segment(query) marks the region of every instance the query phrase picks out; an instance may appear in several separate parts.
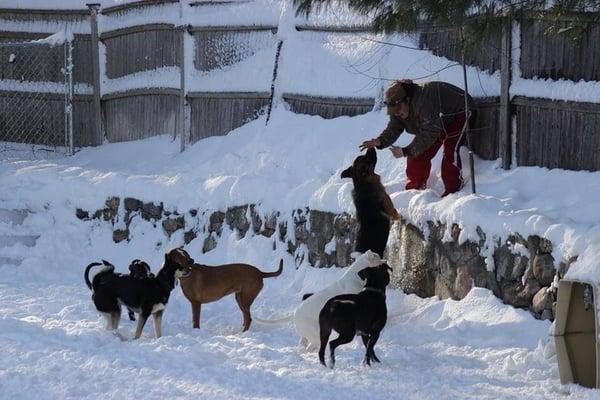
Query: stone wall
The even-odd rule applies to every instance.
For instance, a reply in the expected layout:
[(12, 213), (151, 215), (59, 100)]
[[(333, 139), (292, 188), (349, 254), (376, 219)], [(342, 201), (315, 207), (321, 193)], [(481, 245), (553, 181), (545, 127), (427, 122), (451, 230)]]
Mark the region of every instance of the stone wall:
[[(462, 299), (473, 286), (488, 288), (507, 304), (528, 309), (538, 318), (553, 319), (556, 294), (552, 284), (555, 274), (562, 278), (572, 260), (554, 260), (552, 254), (553, 244), (548, 240), (535, 236), (523, 237), (517, 234), (509, 237), (505, 243), (495, 243), (493, 251), (494, 271), (488, 271), (484, 254), (488, 251), (485, 233), (478, 228), (479, 240), (459, 243), (460, 227), (453, 225), (449, 239), (445, 236), (446, 226), (429, 222), (426, 234), (412, 224), (401, 221), (393, 224), (386, 255), (393, 270), (393, 284), (408, 293), (414, 293), (422, 297), (437, 296), (441, 298)], [(76, 214), (80, 220), (100, 219), (112, 225), (114, 242), (132, 240), (129, 225), (136, 217), (150, 221), (168, 237), (182, 229), (185, 245), (198, 238), (204, 253), (215, 248), (225, 228), (237, 232), (239, 236), (260, 235), (273, 239), (274, 249), (278, 242), (285, 246), (290, 254), (294, 255), (298, 265), (305, 260), (315, 267), (346, 266), (351, 263), (350, 254), (353, 250), (357, 229), (356, 221), (352, 216), (306, 209), (296, 209), (286, 215), (279, 212), (264, 214), (254, 205), (235, 206), (224, 211), (214, 210), (167, 210), (162, 203), (146, 203), (136, 199), (112, 197), (107, 200), (104, 208), (92, 211), (77, 209)]]
[(287, 216), (277, 212), (262, 214), (255, 205), (246, 205), (231, 207), (225, 211), (192, 209), (184, 212), (166, 209), (162, 203), (145, 202), (132, 198), (112, 197), (106, 200), (104, 208), (92, 211), (80, 209), (76, 209), (76, 216), (82, 220), (102, 220), (113, 225), (113, 239), (116, 243), (131, 240), (130, 224), (136, 217), (152, 222), (156, 228), (162, 228), (165, 235), (169, 237), (179, 230), (184, 230), (184, 243), (187, 244), (198, 238), (202, 244), (202, 253), (210, 252), (216, 247), (225, 227), (238, 233), (240, 238), (250, 235), (261, 235), (273, 239), (274, 247), (277, 241), (285, 245), (289, 253), (295, 255), (298, 265), (307, 258), (310, 264), (317, 267), (348, 266), (351, 262), (350, 255), (353, 250), (357, 227), (354, 218), (347, 214), (337, 214), (305, 209), (292, 210)]
[(492, 250), (494, 268), (490, 272), (486, 266), (486, 261), (482, 254), (488, 252), (485, 232), (478, 229), (479, 241), (459, 243), (460, 228), (456, 225), (451, 226), (449, 241), (445, 236), (447, 226), (440, 224), (428, 223), (427, 236), (416, 226), (400, 221), (393, 226), (388, 244), (387, 257), (394, 270), (394, 282), (407, 293), (414, 293), (421, 297), (438, 296), (442, 298), (463, 299), (473, 286), (488, 288), (505, 303), (515, 307), (528, 309), (539, 319), (553, 319), (556, 297), (556, 290), (552, 284), (557, 271), (559, 278), (563, 277), (568, 267), (575, 259), (557, 262), (552, 255), (553, 244), (546, 239), (535, 236), (523, 237), (517, 234), (511, 236), (503, 243), (497, 242)]

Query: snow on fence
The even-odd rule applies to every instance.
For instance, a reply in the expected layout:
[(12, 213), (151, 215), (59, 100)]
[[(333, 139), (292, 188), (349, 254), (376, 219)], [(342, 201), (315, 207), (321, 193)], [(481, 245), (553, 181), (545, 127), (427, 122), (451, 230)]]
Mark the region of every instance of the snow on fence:
[[(271, 22), (252, 24), (227, 21), (223, 27), (207, 21), (181, 29), (177, 24), (193, 22), (200, 8), (210, 6), (209, 14), (228, 3), (199, 1), (192, 4), (191, 18), (179, 21), (180, 2), (176, 0), (145, 0), (102, 9), (99, 46), (101, 89), (93, 90), (92, 59), (94, 48), (90, 34), (89, 10), (50, 10), (0, 9), (0, 40), (44, 37), (66, 25), (75, 33), (73, 60), (75, 85), (74, 108), (75, 146), (102, 144), (102, 137), (93, 134), (95, 123), (91, 93), (101, 93), (102, 135), (110, 141), (132, 140), (162, 133), (175, 135), (185, 129), (183, 145), (209, 136), (225, 134), (259, 115), (272, 101), (269, 94), (277, 40), (277, 26)], [(468, 61), (482, 69), (501, 72), (502, 84), (501, 97), (477, 98), (477, 118), (473, 133), (474, 151), (484, 159), (502, 158), (507, 169), (511, 164), (594, 170), (600, 169), (598, 137), (591, 130), (600, 111), (600, 100), (582, 103), (576, 92), (568, 102), (551, 100), (556, 94), (541, 94), (548, 99), (531, 98), (526, 84), (546, 84), (530, 77), (577, 79), (598, 79), (600, 46), (593, 38), (599, 28), (592, 28), (581, 42), (544, 36), (544, 22), (524, 18), (516, 37), (513, 28), (489, 37), (468, 57)], [(332, 96), (329, 92), (307, 94), (293, 89), (279, 88), (274, 91), (294, 112), (318, 115), (327, 118), (369, 112), (376, 103), (376, 98), (357, 95)], [(427, 28), (420, 32), (419, 45), (450, 59), (458, 59), (458, 37), (453, 31)], [(337, 36), (338, 43), (348, 33), (364, 34), (368, 29), (361, 26), (321, 26), (296, 23), (296, 29), (306, 39), (319, 32)], [(290, 67), (290, 49), (279, 64), (280, 74)], [(184, 102), (178, 101), (185, 80)], [(13, 91), (2, 92), (3, 98), (11, 98)], [(185, 104), (183, 130), (180, 109)], [(249, 80), (246, 68), (251, 68), (253, 79)], [(182, 65), (186, 78), (180, 81)], [(57, 101), (46, 95), (44, 101)]]
[(270, 47), (274, 47), (276, 43), (276, 35), (277, 27), (273, 26), (240, 26), (238, 27), (192, 27), (190, 30), (194, 39), (194, 65), (197, 70), (206, 72), (219, 68), (231, 66), (250, 57), (260, 50)]

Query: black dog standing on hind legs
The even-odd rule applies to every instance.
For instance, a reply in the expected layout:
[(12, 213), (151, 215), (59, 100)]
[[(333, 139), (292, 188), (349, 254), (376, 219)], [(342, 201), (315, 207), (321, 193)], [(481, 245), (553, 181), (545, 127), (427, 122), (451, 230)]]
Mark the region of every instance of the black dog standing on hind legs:
[(340, 345), (351, 342), (356, 334), (361, 335), (366, 351), (363, 364), (370, 366), (372, 361), (380, 362), (374, 351), (374, 347), (387, 321), (387, 311), (385, 290), (390, 281), (389, 273), (391, 269), (386, 263), (376, 267), (369, 267), (358, 272), (359, 277), (366, 281), (364, 289), (357, 294), (343, 294), (330, 298), (319, 313), (320, 339), (319, 361), (325, 366), (325, 351), (332, 329), (339, 333), (339, 337), (329, 342), (330, 350), (330, 369), (335, 366), (335, 349)]
[(375, 166), (377, 162), (377, 156), (374, 148), (370, 148), (365, 155), (361, 155), (356, 158), (351, 166), (341, 173), (341, 178), (352, 178), (354, 188), (352, 194), (359, 226), (359, 230), (355, 250), (363, 253), (370, 249), (382, 258), (386, 247), (390, 228), (390, 219), (399, 219), (400, 217), (382, 183), (379, 175), (375, 173)]

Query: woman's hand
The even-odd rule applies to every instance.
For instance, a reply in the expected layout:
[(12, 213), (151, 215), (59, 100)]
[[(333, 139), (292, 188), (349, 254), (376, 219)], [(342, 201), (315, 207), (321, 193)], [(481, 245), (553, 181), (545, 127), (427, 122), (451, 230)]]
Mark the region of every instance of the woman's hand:
[(375, 138), (376, 139), (367, 140), (362, 143), (359, 147), (360, 151), (367, 150), (373, 147), (376, 147), (381, 145), (381, 143), (379, 139)]
[(390, 150), (394, 156), (396, 158), (400, 158), (404, 157), (404, 154), (402, 148), (397, 146), (392, 145), (391, 147), (390, 145)]

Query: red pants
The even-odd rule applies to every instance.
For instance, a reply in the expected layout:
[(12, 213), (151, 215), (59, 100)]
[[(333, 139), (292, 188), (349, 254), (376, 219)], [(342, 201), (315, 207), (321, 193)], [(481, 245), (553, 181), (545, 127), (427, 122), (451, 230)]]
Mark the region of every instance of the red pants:
[(438, 151), (443, 144), (443, 158), (441, 168), (442, 179), (445, 187), (445, 194), (457, 192), (462, 187), (463, 181), (461, 173), (461, 161), (459, 153), (459, 148), (463, 138), (465, 118), (465, 114), (460, 114), (451, 122), (442, 128), (438, 138), (433, 145), (420, 155), (413, 157), (407, 157), (407, 163), (406, 172), (407, 178), (406, 189), (424, 189), (430, 174), (431, 165), (431, 161)]

